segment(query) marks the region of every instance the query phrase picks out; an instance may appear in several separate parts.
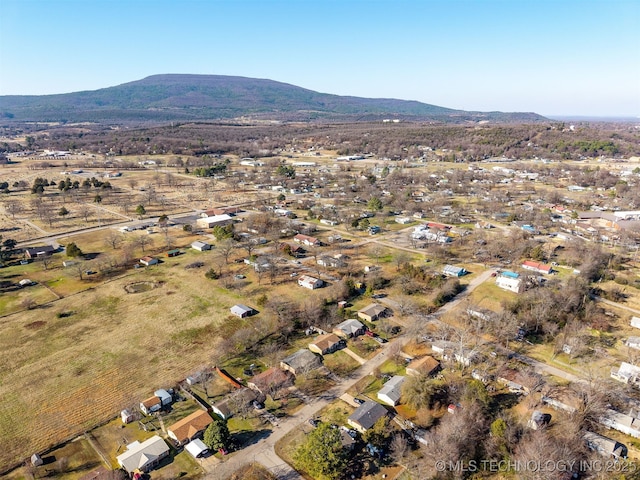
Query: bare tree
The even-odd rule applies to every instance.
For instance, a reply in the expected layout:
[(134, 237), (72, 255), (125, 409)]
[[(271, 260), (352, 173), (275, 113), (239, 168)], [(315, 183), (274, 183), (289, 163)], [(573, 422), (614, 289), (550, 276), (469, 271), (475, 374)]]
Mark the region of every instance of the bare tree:
[(85, 223), (88, 223), (89, 219), (89, 218), (93, 213), (93, 209), (86, 204), (82, 203), (78, 208), (78, 212), (80, 216), (84, 219)]
[(23, 209), (22, 203), (16, 200), (10, 200), (6, 202), (5, 203), (4, 207), (6, 212), (15, 220), (15, 215), (20, 213), (24, 210)]
[(225, 259), (225, 263), (228, 263), (231, 254), (237, 245), (233, 239), (229, 238), (222, 239), (217, 245), (217, 249), (223, 257)]
[(135, 241), (138, 246), (139, 246), (144, 254), (145, 251), (145, 247), (152, 244), (152, 240), (148, 235), (142, 234), (137, 237)]
[(114, 250), (118, 248), (124, 240), (121, 234), (115, 231), (110, 229), (104, 237), (104, 242), (106, 246), (110, 246)]

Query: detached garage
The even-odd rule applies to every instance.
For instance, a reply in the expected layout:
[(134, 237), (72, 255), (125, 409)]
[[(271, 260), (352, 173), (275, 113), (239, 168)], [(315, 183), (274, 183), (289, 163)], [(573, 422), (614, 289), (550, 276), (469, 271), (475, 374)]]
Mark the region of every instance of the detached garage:
[(194, 439), (194, 440), (185, 445), (184, 449), (191, 454), (194, 458), (198, 458), (202, 457), (208, 453), (208, 447), (199, 439)]

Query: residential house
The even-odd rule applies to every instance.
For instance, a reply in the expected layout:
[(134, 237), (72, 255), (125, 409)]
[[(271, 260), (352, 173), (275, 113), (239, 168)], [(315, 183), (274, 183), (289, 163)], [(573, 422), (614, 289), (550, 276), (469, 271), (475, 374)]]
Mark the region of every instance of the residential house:
[(202, 457), (207, 454), (209, 450), (207, 446), (199, 439), (197, 438), (185, 445), (184, 449), (194, 458), (198, 458)]
[(55, 253), (57, 249), (50, 245), (45, 245), (43, 246), (31, 247), (25, 248), (25, 257), (29, 259), (40, 258), (38, 257), (49, 256)]
[(374, 321), (378, 319), (386, 313), (387, 308), (377, 303), (373, 303), (362, 309), (357, 312), (358, 317), (367, 321)]
[(212, 405), (212, 411), (225, 420), (229, 418), (254, 402), (263, 403), (265, 399), (263, 395), (259, 394), (253, 389), (244, 387), (238, 390), (237, 390), (223, 400)]
[(252, 377), (251, 381), (247, 381), (247, 386), (253, 390), (264, 395), (271, 395), (281, 389), (290, 386), (293, 382), (293, 378), (290, 372), (275, 367), (271, 367), (265, 371)]
[(566, 392), (561, 392), (560, 394), (556, 394), (552, 397), (544, 395), (541, 398), (543, 403), (552, 407), (557, 410), (560, 410), (571, 414), (576, 412), (580, 404), (579, 400), (574, 394)]
[(168, 437), (174, 440), (177, 446), (181, 446), (202, 435), (208, 426), (213, 420), (207, 411), (202, 410), (198, 410), (175, 423), (167, 428), (167, 433)]
[(501, 274), (496, 277), (496, 286), (505, 290), (510, 291), (516, 293), (522, 293), (523, 289), (522, 279), (518, 278), (512, 278)]
[(234, 315), (238, 317), (243, 318), (256, 314), (257, 312), (256, 310), (252, 308), (242, 304), (238, 304), (231, 307), (230, 312)]
[(523, 262), (521, 266), (523, 269), (533, 271), (537, 273), (548, 274), (552, 273), (552, 266), (548, 265), (538, 262), (528, 260)]
[(310, 351), (323, 355), (329, 354), (334, 352), (342, 348), (346, 345), (345, 340), (332, 333), (329, 334), (321, 335), (316, 338), (313, 342), (309, 343), (308, 347)]
[(293, 237), (293, 241), (310, 247), (313, 246), (319, 246), (322, 244), (321, 243), (317, 238), (302, 234), (298, 234)]
[(322, 366), (322, 358), (311, 351), (307, 349), (301, 349), (283, 359), (280, 363), (280, 368), (288, 371), (295, 375), (306, 373)]
[(439, 371), (441, 367), (440, 362), (433, 357), (428, 355), (413, 360), (406, 366), (406, 374), (409, 376), (433, 375)]
[(361, 433), (365, 433), (369, 429), (373, 427), (378, 420), (386, 416), (388, 413), (384, 406), (376, 402), (368, 400), (362, 404), (348, 417), (347, 422), (348, 424)]
[(148, 266), (155, 265), (159, 263), (159, 259), (149, 256), (144, 256), (138, 261), (143, 265)]
[(298, 278), (298, 285), (303, 287), (309, 289), (313, 290), (324, 286), (324, 281), (320, 279), (306, 275), (303, 275)]
[(619, 412), (611, 409), (607, 409), (605, 414), (598, 420), (603, 425), (631, 436), (635, 438), (640, 438), (640, 418)]
[(286, 252), (292, 256), (298, 258), (303, 257), (306, 252), (304, 248), (300, 245), (296, 245), (283, 242), (278, 245), (278, 249), (281, 251)]
[(628, 338), (625, 342), (625, 345), (630, 348), (634, 348), (635, 349), (640, 350), (640, 337), (636, 336), (633, 336)]
[(205, 242), (201, 241), (195, 241), (191, 244), (191, 248), (192, 248), (198, 251), (204, 251), (211, 250), (212, 246), (209, 244)]
[(443, 269), (443, 275), (450, 277), (461, 277), (468, 273), (464, 268), (451, 265), (445, 265)]
[(346, 264), (342, 258), (338, 258), (330, 256), (322, 256), (317, 259), (316, 263), (321, 266), (328, 268), (339, 268), (345, 266)]
[(628, 449), (625, 445), (610, 438), (600, 435), (596, 433), (587, 431), (583, 436), (589, 448), (605, 457), (617, 459), (627, 457)]
[(630, 326), (640, 329), (640, 317), (632, 316), (630, 323)]
[(382, 388), (378, 391), (377, 398), (381, 401), (389, 405), (393, 406), (397, 405), (401, 397), (401, 387), (406, 377), (396, 375), (384, 384)]
[(170, 451), (169, 447), (160, 436), (156, 435), (143, 442), (135, 441), (127, 445), (127, 450), (116, 458), (119, 465), (131, 475), (137, 470), (144, 472), (148, 472), (159, 464), (161, 460), (168, 456)]
[(213, 228), (217, 226), (225, 226), (233, 223), (233, 219), (230, 215), (226, 214), (216, 215), (197, 219), (196, 224), (198, 228)]
[(498, 382), (506, 386), (508, 390), (512, 393), (516, 393), (525, 395), (529, 395), (529, 389), (521, 383), (519, 376), (519, 372), (517, 370), (509, 369), (504, 369), (497, 377), (497, 382)]
[(403, 225), (411, 223), (413, 220), (409, 217), (396, 217), (395, 220), (396, 223), (403, 224)]
[(612, 368), (610, 376), (615, 379), (624, 383), (633, 385), (640, 386), (640, 366), (633, 365), (626, 362), (622, 362), (619, 368)]
[(145, 414), (148, 415), (161, 409), (161, 401), (158, 397), (154, 395), (154, 396), (148, 398), (142, 401), (139, 406), (141, 411)]
[(355, 319), (350, 319), (344, 321), (339, 324), (333, 329), (333, 333), (342, 338), (350, 338), (359, 336), (364, 334), (366, 327), (362, 323)]

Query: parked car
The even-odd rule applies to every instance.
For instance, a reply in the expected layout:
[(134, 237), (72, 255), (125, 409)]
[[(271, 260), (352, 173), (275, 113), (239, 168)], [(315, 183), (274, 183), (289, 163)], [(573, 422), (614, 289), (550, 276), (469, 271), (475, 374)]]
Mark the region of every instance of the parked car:
[(387, 343), (387, 340), (384, 338), (378, 336), (374, 336), (376, 337), (373, 337), (375, 341), (381, 344)]
[(365, 331), (365, 335), (371, 337), (375, 337), (375, 333), (372, 331), (368, 329)]
[(355, 403), (359, 404), (360, 405), (364, 404), (365, 402), (364, 400), (356, 397), (356, 398), (353, 399)]
[(311, 419), (308, 420), (309, 424), (313, 426), (314, 428), (318, 426), (320, 422), (316, 419), (311, 418)]

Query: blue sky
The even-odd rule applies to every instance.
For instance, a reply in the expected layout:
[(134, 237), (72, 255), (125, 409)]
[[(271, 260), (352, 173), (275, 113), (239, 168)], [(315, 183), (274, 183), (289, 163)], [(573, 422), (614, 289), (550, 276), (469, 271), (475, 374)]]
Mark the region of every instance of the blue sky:
[(640, 116), (640, 0), (0, 0), (0, 95), (62, 93), (108, 87), (160, 73), (188, 73), (234, 75), (271, 79), (326, 93), (381, 98), (400, 98), (467, 110), (533, 111), (546, 115)]

